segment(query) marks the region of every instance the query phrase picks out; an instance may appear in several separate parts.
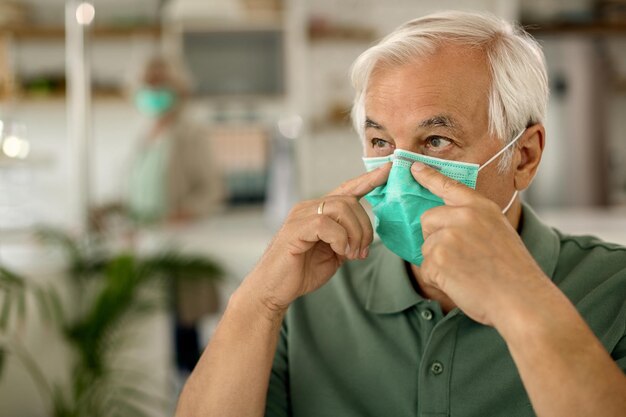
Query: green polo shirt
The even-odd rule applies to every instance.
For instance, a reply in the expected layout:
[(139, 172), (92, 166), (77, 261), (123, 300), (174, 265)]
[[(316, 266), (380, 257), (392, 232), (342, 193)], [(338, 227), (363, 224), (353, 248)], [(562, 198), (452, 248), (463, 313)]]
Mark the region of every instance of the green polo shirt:
[[(505, 342), (495, 329), (476, 323), (457, 309), (444, 315), (438, 303), (421, 297), (413, 288), (404, 261), (379, 244), (374, 243), (367, 260), (347, 262), (325, 286), (293, 303), (285, 317), (270, 379), (266, 416), (322, 417), (407, 416), (434, 417), (522, 417), (535, 415)], [(521, 236), (527, 248), (542, 269), (570, 299), (621, 368), (626, 370), (626, 248), (590, 237), (567, 236), (543, 224), (528, 206), (523, 206)]]

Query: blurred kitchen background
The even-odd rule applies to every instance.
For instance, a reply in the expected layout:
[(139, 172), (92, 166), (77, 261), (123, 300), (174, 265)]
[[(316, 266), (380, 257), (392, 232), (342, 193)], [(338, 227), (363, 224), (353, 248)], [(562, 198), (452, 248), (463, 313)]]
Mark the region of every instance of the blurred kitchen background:
[[(550, 223), (568, 232), (594, 234), (626, 245), (626, 0), (386, 0), (91, 0), (0, 0), (0, 349), (0, 415), (4, 417), (110, 415), (171, 415), (177, 394), (200, 349), (206, 344), (231, 292), (253, 266), (294, 201), (323, 195), (345, 180), (362, 173), (361, 146), (347, 118), (353, 94), (347, 77), (350, 64), (366, 47), (408, 19), (441, 9), (484, 10), (521, 23), (543, 44), (551, 78), (546, 150), (537, 179), (523, 197)], [(161, 213), (146, 221), (132, 211), (132, 189), (146, 184), (146, 171), (168, 175), (161, 164), (148, 162), (175, 154), (176, 149), (147, 151), (169, 129), (154, 121), (159, 110), (141, 112), (141, 91), (164, 86), (176, 89), (175, 102), (186, 102), (176, 115), (193, 128), (190, 156), (178, 165), (210, 167), (202, 189), (211, 196), (201, 210)], [(167, 107), (171, 95), (150, 100)]]

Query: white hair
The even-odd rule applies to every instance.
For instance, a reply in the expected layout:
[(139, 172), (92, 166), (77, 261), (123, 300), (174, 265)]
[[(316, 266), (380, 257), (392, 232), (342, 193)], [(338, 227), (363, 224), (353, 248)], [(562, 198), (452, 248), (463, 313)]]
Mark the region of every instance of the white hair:
[[(356, 93), (351, 114), (354, 126), (364, 144), (365, 130), (365, 95), (369, 77), (378, 63), (402, 65), (419, 58), (427, 57), (435, 53), (437, 48), (448, 43), (476, 48), (484, 52), (491, 71), (491, 86), (488, 99), (489, 133), (499, 138), (506, 144), (525, 128), (531, 125), (544, 122), (548, 97), (548, 82), (544, 56), (539, 44), (518, 25), (512, 24), (491, 14), (454, 11), (446, 11), (428, 15), (407, 22), (360, 55), (352, 65), (351, 73), (352, 83)], [(510, 163), (513, 148), (504, 153), (499, 165), (500, 169), (506, 169)]]

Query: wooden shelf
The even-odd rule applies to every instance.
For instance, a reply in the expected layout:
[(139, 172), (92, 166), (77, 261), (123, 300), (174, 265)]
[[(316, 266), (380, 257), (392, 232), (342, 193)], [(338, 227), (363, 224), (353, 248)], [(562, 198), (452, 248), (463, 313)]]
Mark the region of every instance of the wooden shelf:
[(550, 22), (548, 23), (533, 23), (523, 24), (526, 31), (535, 36), (550, 35), (575, 35), (598, 36), (626, 36), (626, 22), (614, 22), (616, 23), (602, 22), (576, 23), (570, 22)]
[(240, 21), (219, 21), (200, 19), (196, 21), (192, 20), (188, 20), (173, 26), (185, 33), (204, 33), (245, 32), (263, 32), (267, 31), (274, 32), (279, 32), (285, 29), (283, 20), (274, 18), (268, 18), (266, 19), (256, 19)]
[(309, 33), (309, 40), (312, 42), (322, 42), (326, 41), (335, 42), (345, 42), (366, 43), (370, 43), (376, 40), (377, 37), (373, 31), (350, 32), (330, 30), (331, 31), (317, 32), (313, 32)]
[[(57, 102), (62, 102), (66, 100), (67, 96), (64, 91), (59, 92), (41, 93), (34, 93), (22, 92), (18, 93), (13, 96), (4, 95), (0, 95), (0, 103), (11, 101), (15, 101), (21, 103), (34, 103)], [(96, 89), (91, 91), (91, 96), (94, 101), (121, 100), (129, 100), (122, 90), (100, 90)]]
[[(61, 27), (26, 26), (12, 27), (0, 28), (0, 36), (12, 36), (18, 39), (62, 39), (65, 35), (65, 29)], [(89, 30), (92, 36), (96, 38), (122, 38), (136, 36), (160, 37), (162, 31), (159, 26), (113, 27), (99, 27), (95, 26)]]
[(342, 42), (340, 41), (357, 42), (365, 42), (369, 43), (377, 39), (377, 34), (375, 30), (368, 26), (359, 26), (342, 24), (319, 19), (312, 18), (309, 22), (308, 27), (308, 37), (311, 42), (325, 41)]

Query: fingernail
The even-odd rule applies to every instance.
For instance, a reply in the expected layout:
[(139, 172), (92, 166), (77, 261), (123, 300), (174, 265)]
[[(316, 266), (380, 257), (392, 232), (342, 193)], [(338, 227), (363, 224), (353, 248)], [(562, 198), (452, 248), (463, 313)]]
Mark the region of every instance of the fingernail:
[(425, 166), (423, 163), (416, 161), (412, 163), (411, 169), (414, 171), (421, 171)]
[(353, 259), (357, 259), (359, 257), (360, 253), (360, 248), (358, 248), (354, 251), (353, 255)]
[(365, 247), (361, 252), (361, 258), (363, 259), (367, 258), (367, 257), (369, 253), (369, 247)]
[(346, 246), (344, 256), (349, 257), (350, 253), (351, 253), (350, 251), (350, 247), (349, 242)]

